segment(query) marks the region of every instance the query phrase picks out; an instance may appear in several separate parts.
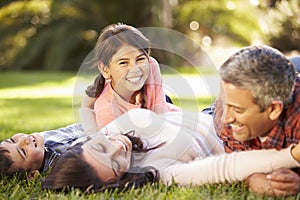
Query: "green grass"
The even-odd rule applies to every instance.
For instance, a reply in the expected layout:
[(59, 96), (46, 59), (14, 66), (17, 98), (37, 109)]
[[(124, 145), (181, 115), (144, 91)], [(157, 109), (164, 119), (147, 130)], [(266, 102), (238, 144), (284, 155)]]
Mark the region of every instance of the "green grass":
[[(74, 74), (70, 73), (22, 72), (1, 72), (0, 77), (0, 105), (1, 109), (0, 116), (0, 140), (8, 137), (18, 132), (32, 133), (31, 132), (53, 129), (74, 123), (74, 113), (72, 105), (72, 91), (67, 91), (72, 89), (75, 79)], [(76, 199), (139, 199), (143, 200), (152, 199), (204, 199), (273, 199), (265, 197), (252, 195), (247, 189), (244, 183), (230, 184), (208, 184), (197, 187), (179, 187), (175, 185), (167, 186), (161, 184), (149, 185), (139, 189), (122, 192), (104, 192), (92, 194), (84, 194), (77, 190), (73, 190), (67, 193), (57, 193), (41, 189), (41, 184), (39, 179), (28, 182), (24, 181), (20, 182), (15, 179), (11, 180), (1, 180), (0, 199)], [(174, 103), (193, 110), (196, 103), (199, 110), (211, 103), (213, 99), (206, 97), (201, 97), (196, 100), (190, 99), (174, 99)], [(300, 199), (300, 196), (294, 198)]]
[(74, 80), (73, 74), (67, 73), (45, 73), (33, 72), (29, 73), (9, 72), (1, 72), (0, 77), (0, 105), (1, 109), (0, 116), (0, 130), (1, 134), (0, 139), (6, 138), (8, 136), (18, 132), (23, 132), (28, 133), (56, 128), (69, 124), (74, 123), (74, 116), (72, 106), (72, 89), (75, 78)]

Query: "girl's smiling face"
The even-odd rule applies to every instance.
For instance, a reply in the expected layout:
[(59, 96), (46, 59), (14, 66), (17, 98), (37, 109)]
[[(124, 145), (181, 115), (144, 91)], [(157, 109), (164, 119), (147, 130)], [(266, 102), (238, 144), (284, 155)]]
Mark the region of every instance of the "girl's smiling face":
[(121, 96), (125, 99), (128, 99), (128, 94), (132, 95), (132, 93), (138, 91), (142, 88), (146, 81), (149, 75), (150, 68), (149, 57), (142, 51), (136, 48), (129, 45), (123, 45), (113, 56), (109, 65), (110, 66), (99, 66), (99, 68), (105, 78), (111, 78), (111, 83), (114, 90)]

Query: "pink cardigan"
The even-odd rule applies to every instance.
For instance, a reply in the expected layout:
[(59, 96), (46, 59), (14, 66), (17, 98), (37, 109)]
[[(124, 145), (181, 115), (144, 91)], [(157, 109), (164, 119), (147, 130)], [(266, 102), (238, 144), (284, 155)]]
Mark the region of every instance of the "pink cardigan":
[[(102, 128), (109, 123), (124, 113), (132, 109), (137, 108), (141, 108), (141, 104), (132, 104), (126, 101), (115, 92), (111, 86), (110, 81), (105, 83), (105, 86), (101, 94), (95, 102), (94, 109), (95, 114), (98, 128)], [(154, 58), (150, 57), (150, 73), (146, 83), (146, 98), (147, 96), (146, 104), (146, 108), (153, 111), (157, 113), (163, 113), (173, 111), (181, 111), (181, 108), (174, 105), (166, 102), (165, 95), (162, 85), (162, 79), (160, 70), (158, 62)]]

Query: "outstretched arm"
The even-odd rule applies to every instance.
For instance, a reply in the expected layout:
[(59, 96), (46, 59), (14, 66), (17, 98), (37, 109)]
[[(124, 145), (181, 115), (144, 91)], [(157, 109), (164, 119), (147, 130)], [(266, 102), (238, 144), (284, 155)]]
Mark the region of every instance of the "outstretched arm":
[(162, 178), (164, 182), (172, 181), (172, 177), (179, 185), (187, 185), (191, 184), (195, 185), (199, 185), (207, 183), (214, 183), (227, 181), (229, 182), (233, 182), (245, 180), (249, 175), (256, 172), (265, 173), (269, 173), (276, 169), (283, 167), (290, 168), (299, 167), (300, 165), (297, 160), (294, 159), (291, 153), (291, 148), (287, 148), (279, 151), (273, 149), (271, 150), (259, 150), (240, 152), (236, 152), (228, 154), (224, 154), (219, 156), (212, 156), (201, 160), (197, 160), (187, 163), (178, 163), (165, 170), (162, 170)]

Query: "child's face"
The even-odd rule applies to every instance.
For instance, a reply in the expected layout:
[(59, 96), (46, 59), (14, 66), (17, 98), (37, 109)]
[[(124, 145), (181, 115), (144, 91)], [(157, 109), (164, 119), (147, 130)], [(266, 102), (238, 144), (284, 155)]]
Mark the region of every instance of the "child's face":
[(134, 92), (140, 90), (145, 83), (149, 75), (150, 66), (149, 61), (148, 55), (134, 47), (127, 45), (123, 45), (113, 56), (107, 70), (108, 75), (111, 77), (112, 82), (112, 86), (116, 92), (120, 95)]
[(9, 171), (13, 171), (17, 169), (22, 169), (31, 171), (36, 170), (38, 170), (42, 165), (43, 160), (44, 156), (44, 137), (41, 135), (37, 133), (31, 134), (27, 134), (19, 133), (12, 136), (12, 137), (1, 142), (0, 145), (5, 148), (8, 149), (9, 153), (8, 153), (14, 163), (12, 165), (9, 170)]

